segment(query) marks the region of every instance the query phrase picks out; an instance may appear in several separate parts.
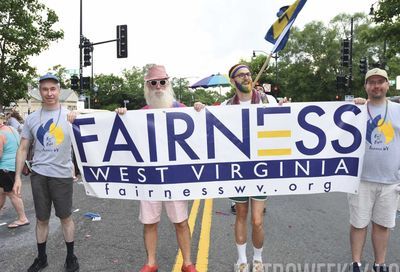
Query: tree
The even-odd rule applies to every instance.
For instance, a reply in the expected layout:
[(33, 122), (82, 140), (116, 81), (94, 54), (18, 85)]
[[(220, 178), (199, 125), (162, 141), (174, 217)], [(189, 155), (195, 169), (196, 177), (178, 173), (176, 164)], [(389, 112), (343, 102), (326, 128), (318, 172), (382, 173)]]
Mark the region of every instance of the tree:
[(93, 99), (97, 101), (94, 106), (101, 109), (113, 110), (124, 105), (124, 100), (130, 101), (127, 105), (128, 110), (139, 109), (143, 107), (146, 103), (144, 97), (143, 84), (144, 72), (145, 68), (141, 69), (134, 66), (131, 70), (125, 69), (122, 76), (110, 75), (97, 75), (94, 80), (98, 88), (97, 96)]
[(216, 102), (220, 102), (224, 100), (217, 91), (210, 91), (206, 89), (200, 88), (198, 89), (196, 89), (193, 94), (194, 96), (193, 102), (201, 102), (206, 105), (212, 105), (216, 103)]
[(61, 88), (70, 88), (71, 85), (69, 80), (70, 76), (66, 68), (59, 64), (54, 66), (47, 72), (51, 72), (55, 74), (60, 80), (60, 84)]
[[(93, 106), (100, 109), (113, 110), (123, 105), (123, 100), (124, 100), (122, 92), (122, 87), (124, 83), (123, 77), (116, 76), (112, 74), (110, 75), (106, 75), (100, 74), (95, 77), (95, 83), (98, 87), (97, 97), (93, 98), (97, 101)], [(92, 93), (84, 93), (84, 95), (89, 95)]]
[(379, 0), (378, 10), (373, 10), (373, 21), (379, 25), (375, 30), (368, 38), (369, 41), (380, 40), (381, 42), (385, 41), (391, 45), (387, 53), (389, 57), (394, 56), (400, 52), (400, 42), (399, 38), (400, 32), (400, 5), (398, 0)]
[[(351, 18), (353, 18), (354, 28), (353, 38), (352, 73), (353, 77), (351, 92), (341, 92), (341, 96), (352, 94), (356, 96), (365, 96), (364, 85), (364, 76), (359, 73), (359, 62), (362, 57), (367, 57), (370, 63), (376, 62), (382, 44), (381, 40), (365, 41), (365, 38), (375, 31), (376, 26), (372, 25), (365, 14), (361, 13), (353, 14), (340, 14), (334, 17), (328, 25), (315, 21), (306, 24), (303, 29), (293, 28), (285, 49), (279, 52), (278, 65), (280, 96), (292, 97), (293, 101), (333, 101), (338, 93), (336, 82), (336, 75), (349, 75), (349, 69), (340, 66), (340, 44), (342, 39), (350, 37)], [(275, 66), (271, 61), (270, 66), (260, 79), (259, 83), (276, 83), (274, 78)], [(387, 56), (387, 62), (390, 68), (390, 74), (395, 74), (399, 72), (400, 65), (399, 57)], [(248, 63), (255, 77), (266, 57), (258, 56)], [(388, 43), (389, 49), (393, 49)]]
[(58, 16), (51, 10), (37, 0), (24, 1), (22, 0), (2, 0), (0, 3), (0, 89), (2, 94), (0, 97), (0, 106), (9, 105), (10, 102), (15, 101), (25, 96), (27, 91), (27, 84), (31, 80), (35, 73), (35, 68), (31, 67), (28, 62), (30, 56), (36, 55), (49, 47), (50, 42), (55, 41), (63, 37), (63, 31), (51, 29), (58, 20)]
[(175, 77), (170, 80), (177, 100), (188, 106), (193, 104), (193, 98), (192, 94), (189, 90), (188, 87), (189, 83), (187, 79), (185, 78), (175, 78)]
[(146, 66), (142, 68), (134, 67), (129, 70), (124, 70), (123, 74), (124, 84), (122, 90), (124, 99), (126, 99), (130, 101), (127, 109), (139, 109), (146, 105), (146, 102), (144, 96), (144, 78), (145, 72), (149, 68)]

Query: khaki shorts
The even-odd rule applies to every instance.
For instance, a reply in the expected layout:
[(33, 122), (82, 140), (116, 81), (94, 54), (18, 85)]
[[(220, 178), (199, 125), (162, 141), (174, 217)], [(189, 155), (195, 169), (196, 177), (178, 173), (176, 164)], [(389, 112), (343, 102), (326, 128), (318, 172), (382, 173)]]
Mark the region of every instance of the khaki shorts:
[(35, 172), (32, 172), (31, 177), (31, 184), (34, 203), (36, 215), (37, 219), (41, 221), (45, 221), (49, 219), (51, 214), (51, 207), (54, 203), (54, 207), (56, 216), (62, 219), (68, 218), (71, 214), (72, 206), (73, 186), (72, 177), (68, 178), (61, 178), (49, 177), (41, 175)]
[(377, 224), (389, 228), (393, 228), (395, 225), (397, 204), (399, 200), (399, 192), (395, 189), (400, 184), (386, 184), (371, 182), (361, 181), (359, 187), (359, 191), (358, 195), (352, 194), (348, 194), (349, 209), (350, 217), (350, 224), (356, 228), (366, 228), (371, 220)]
[(172, 223), (180, 223), (184, 221), (188, 218), (188, 201), (184, 200), (182, 201), (140, 201), (140, 211), (139, 220), (144, 224), (154, 224), (159, 222), (161, 216), (162, 210), (162, 206), (164, 205), (169, 218)]

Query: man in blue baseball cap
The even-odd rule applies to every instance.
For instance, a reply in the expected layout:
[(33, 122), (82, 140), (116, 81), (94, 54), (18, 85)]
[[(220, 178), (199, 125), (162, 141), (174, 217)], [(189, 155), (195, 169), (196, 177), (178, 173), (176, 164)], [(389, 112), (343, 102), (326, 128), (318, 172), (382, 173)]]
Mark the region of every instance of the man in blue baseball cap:
[(39, 78), (39, 83), (43, 82), (41, 81), (49, 80), (53, 80), (57, 82), (58, 84), (59, 82), (59, 78), (56, 76), (50, 73), (48, 73), (44, 75)]
[(74, 253), (74, 236), (75, 228), (72, 216), (72, 199), (73, 193), (71, 137), (69, 133), (71, 125), (68, 121), (74, 113), (62, 107), (59, 98), (61, 90), (58, 77), (49, 73), (39, 78), (39, 90), (42, 101), (42, 108), (29, 115), (22, 130), (20, 144), (17, 152), (15, 182), (13, 190), (16, 195), (21, 197), (21, 173), (32, 141), (34, 153), (32, 164), (31, 186), (37, 222), (36, 227), (36, 235), (38, 254), (32, 265), (28, 268), (28, 272), (38, 272), (48, 266), (46, 250), (46, 246), (49, 230), (49, 221), (51, 214), (51, 208), (54, 204), (55, 214), (60, 220), (67, 251), (67, 255), (64, 267), (66, 272), (72, 272), (80, 270), (78, 260)]

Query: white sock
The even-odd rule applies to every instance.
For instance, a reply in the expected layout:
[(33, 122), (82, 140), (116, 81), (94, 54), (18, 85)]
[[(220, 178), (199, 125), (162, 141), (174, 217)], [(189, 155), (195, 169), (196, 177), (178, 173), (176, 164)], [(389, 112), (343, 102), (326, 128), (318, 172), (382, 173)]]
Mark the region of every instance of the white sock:
[(246, 248), (247, 243), (245, 243), (242, 245), (236, 244), (237, 248), (238, 256), (237, 264), (246, 263), (247, 263)]
[(259, 249), (253, 246), (254, 253), (253, 257), (253, 261), (254, 260), (262, 262), (262, 257), (263, 247), (259, 248)]

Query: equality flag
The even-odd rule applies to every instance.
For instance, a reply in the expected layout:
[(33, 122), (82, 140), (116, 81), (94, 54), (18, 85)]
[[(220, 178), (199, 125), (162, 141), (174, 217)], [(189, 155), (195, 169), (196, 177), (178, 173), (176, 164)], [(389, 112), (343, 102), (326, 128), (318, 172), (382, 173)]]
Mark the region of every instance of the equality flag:
[(284, 48), (289, 37), (290, 32), (290, 28), (294, 22), (299, 12), (300, 12), (307, 0), (296, 0), (292, 5), (288, 6), (281, 7), (277, 14), (278, 19), (270, 28), (265, 36), (265, 40), (274, 44), (274, 49), (273, 47), (272, 53), (276, 53)]

